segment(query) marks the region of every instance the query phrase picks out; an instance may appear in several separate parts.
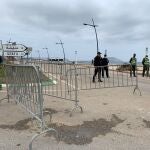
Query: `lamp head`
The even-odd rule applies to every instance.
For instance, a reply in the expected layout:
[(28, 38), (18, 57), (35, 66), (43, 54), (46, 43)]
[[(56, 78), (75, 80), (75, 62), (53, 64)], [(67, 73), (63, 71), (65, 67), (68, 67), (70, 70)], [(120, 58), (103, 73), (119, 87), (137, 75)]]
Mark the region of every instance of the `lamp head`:
[(83, 25), (88, 25), (85, 23), (83, 23)]

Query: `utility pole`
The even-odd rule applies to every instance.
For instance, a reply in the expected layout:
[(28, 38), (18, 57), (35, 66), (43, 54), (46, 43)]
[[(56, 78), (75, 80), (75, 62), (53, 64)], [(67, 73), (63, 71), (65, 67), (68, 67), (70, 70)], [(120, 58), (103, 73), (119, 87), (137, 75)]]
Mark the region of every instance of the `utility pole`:
[(64, 64), (65, 62), (65, 53), (63, 45), (65, 43), (62, 43), (61, 39), (59, 43), (55, 43), (58, 44), (60, 44), (62, 48), (64, 57)]
[(145, 51), (146, 55), (148, 55), (148, 48), (147, 46)]
[(75, 64), (77, 64), (77, 51), (75, 51)]
[(105, 50), (105, 55), (107, 55), (107, 50)]
[(48, 57), (48, 62), (49, 60), (49, 55), (48, 48), (46, 47), (42, 49), (46, 49)]

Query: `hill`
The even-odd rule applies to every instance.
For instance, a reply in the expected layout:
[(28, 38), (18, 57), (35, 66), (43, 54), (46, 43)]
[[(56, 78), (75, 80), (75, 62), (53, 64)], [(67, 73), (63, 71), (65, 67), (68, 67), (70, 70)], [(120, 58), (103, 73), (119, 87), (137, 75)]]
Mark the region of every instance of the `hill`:
[(117, 58), (113, 57), (108, 57), (110, 64), (124, 64), (125, 62)]
[[(124, 64), (125, 62), (117, 58), (113, 57), (108, 57), (110, 63), (108, 64)], [(76, 61), (80, 64), (91, 64), (92, 60), (91, 61), (81, 60)]]

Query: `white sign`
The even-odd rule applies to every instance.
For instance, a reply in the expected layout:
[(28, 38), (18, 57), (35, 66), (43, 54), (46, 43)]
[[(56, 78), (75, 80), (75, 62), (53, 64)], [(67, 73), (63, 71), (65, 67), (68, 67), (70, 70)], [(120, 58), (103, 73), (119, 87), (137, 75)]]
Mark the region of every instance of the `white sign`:
[(27, 48), (27, 47), (21, 44), (10, 43), (8, 44), (3, 44), (3, 48), (4, 52), (7, 51), (17, 51), (21, 52), (26, 50)]
[(25, 54), (25, 52), (19, 52), (11, 51), (13, 52), (7, 51), (9, 52), (4, 52), (4, 56), (14, 56), (15, 57), (20, 56), (24, 56)]
[(26, 56), (24, 55), (27, 54), (31, 53), (32, 49), (31, 47), (29, 48), (21, 44), (11, 43), (7, 43), (9, 44), (2, 44), (2, 47), (4, 51), (4, 56), (13, 56), (15, 57), (20, 56), (18, 57), (22, 56)]

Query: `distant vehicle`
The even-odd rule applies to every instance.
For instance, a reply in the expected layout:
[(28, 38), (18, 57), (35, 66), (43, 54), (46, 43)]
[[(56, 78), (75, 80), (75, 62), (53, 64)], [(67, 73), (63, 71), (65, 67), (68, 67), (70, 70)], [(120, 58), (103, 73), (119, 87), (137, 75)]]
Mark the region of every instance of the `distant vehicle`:
[(64, 61), (64, 59), (54, 58), (48, 60), (51, 61), (55, 61), (60, 62)]

